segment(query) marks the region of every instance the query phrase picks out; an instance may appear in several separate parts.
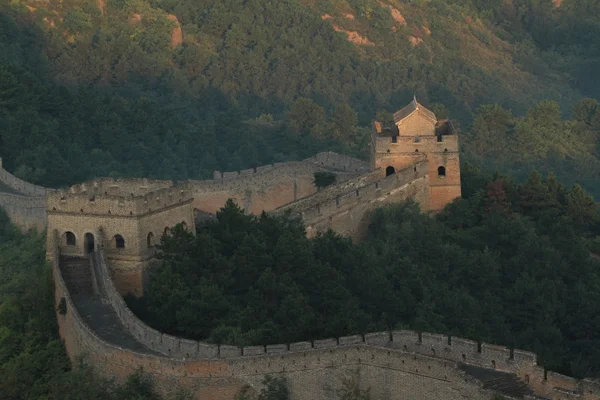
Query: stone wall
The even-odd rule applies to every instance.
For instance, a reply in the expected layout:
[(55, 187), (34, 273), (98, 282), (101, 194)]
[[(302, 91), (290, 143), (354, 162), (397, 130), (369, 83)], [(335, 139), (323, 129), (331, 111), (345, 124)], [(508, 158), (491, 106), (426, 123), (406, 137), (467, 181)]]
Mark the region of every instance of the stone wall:
[(27, 196), (40, 197), (46, 196), (47, 193), (52, 190), (44, 187), (38, 186), (22, 180), (16, 177), (4, 169), (2, 165), (2, 160), (0, 157), (0, 182), (5, 184), (16, 191)]
[(190, 181), (194, 192), (194, 208), (206, 212), (215, 213), (224, 205), (228, 198), (232, 198), (237, 204), (249, 212), (257, 214), (263, 211), (270, 211), (301, 198), (309, 196), (316, 192), (316, 188), (313, 183), (315, 171), (328, 171), (335, 174), (339, 183), (371, 171), (368, 163), (349, 157), (330, 152), (319, 154), (303, 161), (274, 164), (237, 172), (223, 172), (215, 171), (215, 179), (206, 181)]
[(178, 205), (192, 199), (193, 193), (189, 184), (182, 184), (166, 188), (159, 188), (151, 191), (139, 192), (131, 190), (131, 194), (105, 192), (97, 190), (91, 183), (85, 190), (58, 190), (48, 195), (48, 209), (52, 212), (93, 215), (108, 215), (128, 217), (149, 214), (158, 210)]
[(368, 225), (370, 212), (379, 207), (411, 198), (418, 202), (423, 210), (427, 210), (429, 206), (428, 175), (428, 165), (427, 161), (421, 161), (394, 174), (384, 178), (381, 177), (381, 171), (377, 170), (362, 176), (322, 190), (314, 195), (287, 205), (277, 210), (280, 214), (289, 210), (301, 216), (306, 226), (308, 236), (313, 236), (322, 231), (332, 229), (338, 233), (350, 236), (359, 240)]
[(46, 197), (31, 197), (0, 192), (0, 206), (8, 215), (12, 223), (24, 231), (31, 229), (35, 229), (41, 232), (45, 229), (47, 220), (46, 209)]
[[(65, 315), (57, 313), (61, 334), (69, 355), (73, 359), (80, 354), (87, 354), (88, 360), (101, 374), (121, 380), (141, 367), (152, 376), (159, 389), (168, 394), (178, 386), (191, 390), (197, 399), (233, 400), (236, 392), (246, 383), (258, 389), (264, 374), (283, 375), (288, 379), (292, 400), (332, 399), (339, 388), (343, 379), (349, 376), (356, 376), (362, 387), (371, 389), (372, 398), (385, 400), (426, 399), (491, 399), (491, 393), (484, 391), (479, 382), (461, 372), (456, 363), (466, 363), (515, 373), (530, 383), (538, 393), (553, 398), (600, 399), (600, 385), (589, 380), (581, 381), (549, 372), (537, 366), (535, 354), (443, 335), (405, 331), (382, 332), (305, 342), (244, 347), (220, 346), (182, 339), (161, 333), (147, 326), (133, 315), (117, 292), (110, 278), (106, 257), (99, 244), (94, 265), (98, 286), (110, 301), (123, 322), (140, 342), (166, 356), (142, 354), (104, 342), (83, 323), (70, 297), (60, 272), (57, 246), (53, 259), (57, 305), (64, 298), (68, 309)], [(54, 232), (54, 242), (58, 241), (58, 233)]]
[(399, 131), (399, 136), (407, 135), (411, 135), (413, 136), (417, 134), (422, 135), (432, 135), (435, 133), (435, 129), (436, 121), (429, 118), (424, 115), (420, 110), (416, 110), (415, 112), (398, 123), (397, 124)]
[(46, 196), (50, 190), (46, 188), (23, 181), (2, 168), (2, 160), (0, 157), (0, 206), (7, 214), (13, 223), (23, 231), (34, 229), (41, 231), (46, 227)]

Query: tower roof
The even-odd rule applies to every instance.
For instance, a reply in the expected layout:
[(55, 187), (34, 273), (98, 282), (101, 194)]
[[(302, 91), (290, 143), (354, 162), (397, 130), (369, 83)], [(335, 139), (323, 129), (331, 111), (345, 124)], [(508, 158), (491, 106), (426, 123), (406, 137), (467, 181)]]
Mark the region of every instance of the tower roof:
[(399, 123), (417, 111), (421, 111), (426, 117), (430, 119), (434, 122), (437, 122), (437, 119), (434, 113), (426, 108), (417, 101), (415, 96), (411, 102), (406, 106), (393, 114), (395, 124)]

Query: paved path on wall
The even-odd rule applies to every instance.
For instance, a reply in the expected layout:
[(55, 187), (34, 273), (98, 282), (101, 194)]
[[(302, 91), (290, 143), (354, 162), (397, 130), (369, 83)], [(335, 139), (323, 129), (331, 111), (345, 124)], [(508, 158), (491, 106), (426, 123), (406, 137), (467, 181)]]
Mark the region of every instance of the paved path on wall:
[(63, 257), (60, 262), (61, 272), (73, 301), (82, 320), (98, 337), (110, 344), (139, 353), (157, 355), (162, 355), (148, 348), (137, 340), (122, 323), (108, 299), (94, 293), (91, 276), (91, 269), (87, 258), (69, 258)]
[(7, 193), (11, 194), (22, 195), (22, 194), (15, 190), (10, 187), (4, 183), (0, 181), (0, 193)]
[(526, 383), (519, 378), (516, 374), (499, 371), (466, 364), (463, 364), (458, 367), (468, 374), (481, 381), (484, 389), (492, 390), (513, 398), (522, 399), (525, 395), (529, 395), (533, 394), (532, 390), (528, 387)]

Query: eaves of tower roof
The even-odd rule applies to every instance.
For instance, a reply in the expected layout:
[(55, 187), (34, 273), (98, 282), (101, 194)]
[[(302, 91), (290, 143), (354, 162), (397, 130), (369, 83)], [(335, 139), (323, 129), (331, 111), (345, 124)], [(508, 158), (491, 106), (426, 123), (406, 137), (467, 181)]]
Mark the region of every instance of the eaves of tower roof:
[(437, 122), (437, 119), (434, 113), (426, 108), (416, 101), (416, 96), (411, 103), (406, 106), (393, 114), (394, 119), (394, 123), (397, 124), (401, 122), (408, 117), (417, 111), (419, 111), (427, 118), (432, 120), (433, 122)]

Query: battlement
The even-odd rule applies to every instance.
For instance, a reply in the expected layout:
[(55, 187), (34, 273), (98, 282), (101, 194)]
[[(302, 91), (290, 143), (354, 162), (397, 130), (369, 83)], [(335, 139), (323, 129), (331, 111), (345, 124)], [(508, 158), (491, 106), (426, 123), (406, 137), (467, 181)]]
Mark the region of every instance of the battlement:
[[(193, 197), (190, 183), (174, 184), (170, 181), (151, 181), (144, 179), (100, 179), (72, 186), (67, 190), (58, 190), (48, 194), (48, 212), (53, 213), (69, 213), (99, 215), (108, 215), (126, 217), (143, 215), (191, 201)], [(136, 183), (141, 186), (135, 187)]]
[(320, 167), (341, 172), (369, 172), (370, 168), (368, 163), (358, 159), (332, 152), (322, 152), (310, 158), (300, 161), (294, 161), (281, 163), (277, 163), (244, 170), (228, 172), (214, 171), (214, 180), (218, 181), (225, 180), (230, 180), (240, 178), (244, 179), (250, 176), (260, 175), (264, 173), (283, 168), (287, 169), (291, 168), (303, 171), (302, 164), (314, 164)]
[(434, 152), (443, 153), (459, 153), (458, 136), (456, 135), (422, 136), (400, 136), (396, 137), (382, 136), (376, 135), (374, 139), (375, 152), (380, 153), (387, 153), (388, 151), (393, 154), (404, 153), (410, 155), (416, 155)]
[(380, 170), (376, 170), (357, 178), (346, 181), (340, 184), (330, 186), (325, 188), (313, 195), (304, 199), (300, 199), (277, 209), (276, 211), (281, 213), (287, 210), (292, 210), (292, 212), (301, 214), (308, 219), (315, 215), (324, 215), (328, 214), (328, 210), (334, 210), (348, 203), (363, 202), (373, 198), (377, 197), (379, 193), (390, 190), (424, 176), (427, 174), (427, 164), (426, 160), (422, 160), (397, 172), (396, 174), (383, 178)]
[(347, 346), (363, 345), (396, 349), (407, 352), (495, 369), (514, 372), (526, 367), (537, 366), (537, 356), (531, 352), (482, 343), (466, 339), (437, 334), (406, 330), (387, 332), (379, 332), (300, 342), (239, 347), (213, 344), (185, 339), (162, 333), (148, 326), (134, 315), (116, 289), (110, 275), (107, 259), (103, 251), (96, 251), (96, 271), (100, 282), (119, 317), (137, 339), (149, 348), (163, 354), (178, 358), (190, 358), (205, 359), (250, 357), (337, 348)]

